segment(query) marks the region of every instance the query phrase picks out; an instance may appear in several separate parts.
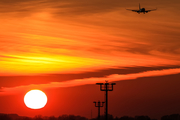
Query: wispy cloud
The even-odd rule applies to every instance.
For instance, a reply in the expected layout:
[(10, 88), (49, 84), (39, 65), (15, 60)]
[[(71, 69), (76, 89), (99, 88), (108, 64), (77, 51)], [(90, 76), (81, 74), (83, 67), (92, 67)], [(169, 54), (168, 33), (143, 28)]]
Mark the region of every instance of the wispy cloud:
[(147, 77), (162, 76), (166, 75), (179, 74), (180, 72), (180, 68), (177, 68), (173, 69), (166, 69), (160, 70), (146, 71), (137, 73), (127, 74), (113, 74), (103, 77), (94, 77), (81, 79), (77, 79), (61, 82), (52, 82), (48, 84), (39, 84), (37, 85), (33, 84), (25, 86), (20, 86), (8, 88), (9, 87), (2, 87), (1, 90), (0, 95), (4, 95), (15, 94), (22, 92), (24, 92), (33, 89), (45, 89), (54, 88), (65, 87), (82, 86), (80, 85), (94, 84), (100, 82), (105, 82), (105, 80), (108, 80), (108, 82), (112, 82), (126, 80), (134, 80), (138, 78)]
[[(17, 1), (12, 1), (9, 5), (7, 1), (1, 1), (0, 13), (2, 16), (0, 19), (2, 32), (0, 34), (0, 62), (1, 66), (0, 71), (0, 75), (9, 74), (9, 75), (16, 74), (42, 74), (46, 73), (77, 72), (91, 71), (99, 69), (114, 68), (118, 67), (151, 66), (176, 65), (180, 65), (179, 49), (180, 41), (179, 30), (180, 26), (178, 22), (179, 17), (174, 15), (177, 12), (170, 12), (173, 14), (165, 13), (168, 12), (164, 8), (150, 14), (142, 15), (138, 15), (125, 10), (124, 6), (131, 7), (137, 4), (134, 2), (128, 3), (116, 0), (113, 2), (108, 0), (106, 1), (96, 0), (88, 1), (78, 0), (76, 1), (72, 0), (64, 1), (66, 0), (58, 1), (51, 0), (23, 1), (19, 0)], [(148, 2), (143, 2), (144, 6), (148, 5)], [(163, 1), (165, 2), (164, 6), (166, 6), (168, 1)], [(167, 17), (167, 14), (171, 16), (173, 17)], [(159, 4), (160, 0), (155, 3)]]

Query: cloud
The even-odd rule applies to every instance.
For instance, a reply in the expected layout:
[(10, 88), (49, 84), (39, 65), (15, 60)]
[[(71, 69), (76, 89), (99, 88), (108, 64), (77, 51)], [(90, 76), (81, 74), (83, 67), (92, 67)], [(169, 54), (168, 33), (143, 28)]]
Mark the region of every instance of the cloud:
[[(59, 1), (55, 0), (28, 0), (24, 1), (22, 0), (15, 0), (17, 1), (11, 0), (1, 0), (0, 3), (1, 3), (1, 7), (0, 11), (1, 13), (5, 12), (5, 13), (9, 12), (13, 12), (18, 14), (25, 15), (20, 13), (26, 13), (30, 14), (30, 13), (48, 9), (52, 9), (53, 7), (54, 11), (53, 14), (57, 15), (69, 16), (69, 15), (73, 16), (82, 15), (86, 15), (93, 14), (110, 12), (112, 11), (119, 10), (119, 8), (123, 8), (123, 9), (127, 7), (132, 8), (138, 8), (138, 5), (139, 2), (143, 4), (145, 6), (152, 6), (156, 5), (157, 8), (158, 6), (157, 7), (158, 4), (162, 5), (162, 3), (160, 0), (144, 1), (138, 1), (138, 3), (136, 1), (132, 0), (127, 1), (129, 2), (123, 0), (119, 1), (120, 0), (112, 0), (114, 1), (107, 0), (101, 1), (103, 0), (93, 0), (89, 1), (79, 0), (73, 1), (75, 0), (63, 0)], [(164, 4), (163, 5), (175, 3), (177, 2), (175, 0), (170, 2), (166, 1), (163, 1)]]
[[(0, 12), (20, 12), (18, 13), (23, 12), (29, 13), (31, 10), (31, 12), (35, 12), (46, 8), (54, 8), (56, 12), (53, 13), (58, 14), (56, 15), (61, 14), (67, 15), (66, 14), (70, 15), (74, 15), (94, 13), (100, 13), (110, 11), (113, 9), (121, 6), (122, 8), (124, 2), (123, 2), (116, 0), (112, 1), (114, 2), (107, 0), (104, 1), (100, 0), (93, 0), (89, 1), (79, 0), (73, 1), (75, 0), (63, 0), (59, 1), (55, 0), (27, 0), (25, 1), (19, 0), (13, 1), (15, 0), (2, 0), (0, 1), (1, 5), (1, 10)], [(10, 8), (11, 6), (11, 9), (7, 9), (6, 7)]]
[(7, 75), (6, 77), (5, 73), (3, 76), (0, 76), (1, 81), (0, 83), (0, 87), (11, 87), (28, 85), (33, 84), (46, 84), (52, 82), (58, 82), (67, 81), (75, 79), (81, 79), (94, 77), (92, 78), (102, 78), (100, 77), (108, 76), (114, 74), (127, 74), (140, 73), (144, 71), (160, 70), (165, 69), (172, 69), (179, 68), (179, 66), (156, 66), (152, 67), (152, 66), (150, 67), (126, 67), (114, 68), (108, 69), (110, 68), (104, 69), (103, 69), (92, 71), (85, 72), (85, 71), (81, 73), (70, 73), (54, 74), (56, 73), (50, 74), (34, 75), (24, 76), (20, 75), (18, 76), (13, 76)]
[(162, 76), (175, 74), (179, 74), (180, 72), (180, 68), (177, 68), (173, 69), (166, 69), (160, 70), (146, 71), (137, 73), (127, 74), (113, 74), (103, 77), (93, 77), (81, 79), (76, 79), (67, 81), (59, 82), (52, 82), (48, 84), (39, 84), (37, 85), (33, 84), (25, 86), (21, 86), (13, 87), (10, 88), (6, 87), (1, 88), (0, 96), (1, 95), (17, 94), (18, 93), (27, 91), (31, 89), (48, 89), (52, 88), (67, 87), (79, 86), (84, 85), (93, 84), (101, 82), (104, 83), (105, 80), (108, 80), (108, 82), (112, 82), (126, 80), (134, 80), (138, 78), (149, 77)]
[[(23, 74), (24, 71), (27, 74), (59, 73), (64, 72), (80, 72), (97, 70), (101, 69), (122, 67), (143, 66), (177, 65), (179, 65), (179, 44), (180, 46), (179, 38), (179, 25), (177, 19), (173, 13), (173, 17), (167, 17), (167, 14), (163, 8), (155, 12), (144, 15), (139, 15), (125, 10), (122, 6), (130, 7), (136, 5), (136, 1), (132, 2), (125, 2), (117, 0), (112, 1), (108, 0), (103, 1), (101, 0), (92, 0), (88, 1), (80, 0), (75, 1), (73, 0), (63, 0), (59, 1), (51, 0), (24, 1), (20, 0), (15, 1), (11, 0), (5, 1), (3, 0), (0, 9), (1, 13), (6, 13), (1, 16), (0, 22), (5, 24), (1, 25), (3, 31), (0, 35), (0, 59), (4, 60), (0, 62), (1, 66), (0, 71), (1, 75), (5, 74)], [(143, 6), (146, 6), (148, 2), (144, 0)], [(17, 13), (20, 17), (12, 16)], [(62, 64), (62, 60), (68, 64)], [(12, 56), (10, 57), (4, 57), (2, 56)], [(75, 69), (71, 69), (73, 65)], [(159, 15), (163, 15), (160, 18)]]

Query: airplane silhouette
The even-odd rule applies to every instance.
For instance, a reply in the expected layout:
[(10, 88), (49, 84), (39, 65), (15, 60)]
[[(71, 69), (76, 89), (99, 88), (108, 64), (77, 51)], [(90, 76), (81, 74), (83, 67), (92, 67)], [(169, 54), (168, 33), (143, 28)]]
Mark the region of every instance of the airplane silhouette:
[(140, 2), (139, 5), (139, 10), (125, 9), (128, 10), (139, 13), (140, 15), (140, 13), (144, 13), (144, 14), (149, 12), (152, 11), (157, 10), (157, 7), (156, 9), (146, 10), (144, 9), (146, 8), (141, 8), (140, 6)]

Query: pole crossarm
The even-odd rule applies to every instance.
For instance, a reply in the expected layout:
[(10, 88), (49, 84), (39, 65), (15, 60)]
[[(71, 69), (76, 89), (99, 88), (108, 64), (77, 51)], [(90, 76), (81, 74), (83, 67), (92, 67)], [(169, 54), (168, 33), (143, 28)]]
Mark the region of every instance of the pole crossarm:
[[(113, 85), (116, 85), (116, 83), (110, 83), (112, 84), (107, 83), (103, 84), (104, 83), (96, 83), (96, 85), (100, 85), (100, 90), (103, 91), (113, 91)], [(108, 86), (111, 85), (111, 87)], [(107, 89), (106, 87), (107, 85)]]
[[(94, 101), (93, 103), (95, 103), (95, 108), (96, 107), (103, 107), (103, 104), (106, 102), (102, 102), (98, 101), (98, 104), (99, 105), (96, 104), (97, 102)], [(102, 104), (101, 105), (101, 103), (102, 103)]]

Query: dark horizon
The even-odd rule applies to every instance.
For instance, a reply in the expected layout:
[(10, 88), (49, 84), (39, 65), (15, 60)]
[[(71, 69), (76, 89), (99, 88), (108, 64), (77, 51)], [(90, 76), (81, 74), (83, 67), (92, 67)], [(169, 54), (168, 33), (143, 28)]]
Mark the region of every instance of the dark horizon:
[[(33, 117), (24, 116), (20, 116), (17, 114), (10, 114), (0, 113), (0, 119), (3, 120), (87, 120), (89, 119), (88, 118), (78, 115), (71, 115), (73, 114), (69, 115), (65, 114), (57, 116), (50, 116), (36, 115)], [(108, 116), (108, 120), (179, 120), (180, 118), (180, 114), (163, 115), (160, 119), (150, 118), (150, 117), (146, 115), (142, 115), (138, 116), (139, 115), (133, 116), (124, 116), (120, 117), (114, 116), (109, 114)], [(88, 120), (104, 120), (106, 116), (102, 115), (101, 114), (100, 119), (99, 119), (97, 115), (97, 117), (91, 118)]]

